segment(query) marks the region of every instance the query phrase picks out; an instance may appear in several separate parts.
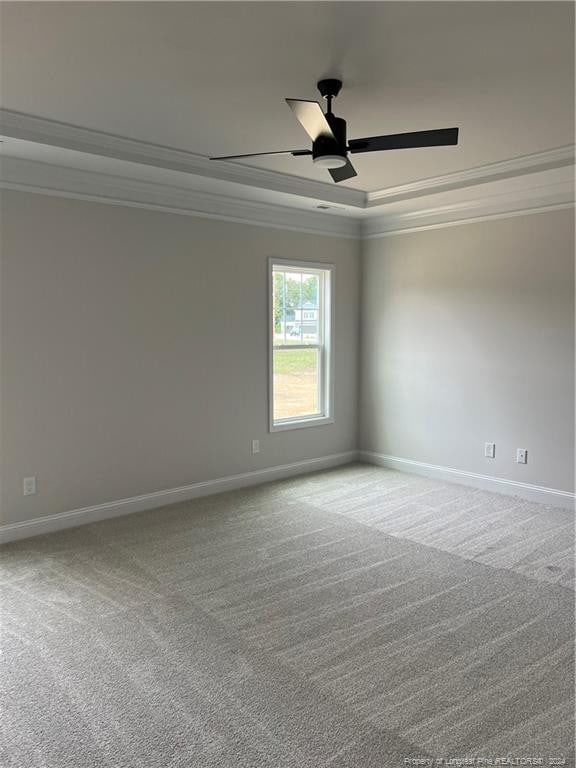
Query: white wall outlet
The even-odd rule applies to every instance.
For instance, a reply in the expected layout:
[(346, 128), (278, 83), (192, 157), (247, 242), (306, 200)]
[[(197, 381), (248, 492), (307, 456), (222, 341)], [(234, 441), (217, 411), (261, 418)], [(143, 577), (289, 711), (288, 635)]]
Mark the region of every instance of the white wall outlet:
[(491, 443), (487, 442), (485, 444), (485, 457), (490, 458), (495, 458), (495, 443)]
[(520, 464), (527, 464), (527, 449), (523, 449), (519, 448), (517, 451), (516, 458), (516, 462)]
[(259, 440), (252, 440), (252, 454), (256, 454), (260, 452), (260, 447)]
[(23, 479), (23, 495), (27, 496), (36, 494), (36, 477), (27, 477)]

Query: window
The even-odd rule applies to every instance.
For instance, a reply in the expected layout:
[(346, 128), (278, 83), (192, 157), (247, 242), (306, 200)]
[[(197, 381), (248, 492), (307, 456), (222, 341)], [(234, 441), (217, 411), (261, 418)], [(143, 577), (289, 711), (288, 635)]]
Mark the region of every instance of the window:
[(331, 346), (333, 267), (329, 265), (271, 259), (269, 273), (270, 317), (270, 430), (275, 431), (316, 425), (332, 421), (332, 359)]

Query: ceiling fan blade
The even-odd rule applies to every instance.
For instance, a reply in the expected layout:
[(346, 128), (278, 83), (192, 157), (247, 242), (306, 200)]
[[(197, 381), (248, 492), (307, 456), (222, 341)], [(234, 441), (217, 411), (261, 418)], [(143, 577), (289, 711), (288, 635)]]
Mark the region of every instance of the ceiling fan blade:
[(350, 140), (348, 149), (352, 153), (356, 153), (400, 149), (425, 147), (457, 145), (459, 128), (442, 129), (396, 134)]
[(209, 160), (227, 160), (261, 156), (289, 154), (296, 156), (310, 155), (312, 154), (311, 150), (285, 150), (283, 151), (277, 151), (256, 153), (227, 156), (210, 157)]
[(312, 140), (315, 141), (321, 136), (327, 137), (335, 139), (334, 134), (318, 102), (313, 101), (290, 99), (285, 100), (302, 126)]
[(333, 169), (329, 169), (329, 172), (333, 180), (337, 183), (350, 178), (357, 176), (357, 173), (349, 159), (347, 159), (346, 165), (339, 168)]

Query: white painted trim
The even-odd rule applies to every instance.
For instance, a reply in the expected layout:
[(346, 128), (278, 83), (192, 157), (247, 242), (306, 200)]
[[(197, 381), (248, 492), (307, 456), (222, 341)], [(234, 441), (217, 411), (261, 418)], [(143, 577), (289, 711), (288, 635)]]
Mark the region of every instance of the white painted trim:
[(223, 492), (351, 463), (357, 458), (357, 451), (350, 451), (261, 469), (248, 472), (195, 483), (188, 485), (122, 499), (20, 522), (10, 523), (0, 526), (0, 544), (12, 541), (124, 515), (156, 508), (204, 496)]
[(321, 235), (354, 239), (370, 239), (403, 233), (422, 231), (481, 221), (549, 211), (573, 207), (574, 185), (566, 181), (427, 209), (396, 214), (388, 213), (363, 218), (330, 214), (216, 194), (165, 184), (11, 157), (3, 157), (0, 166), (0, 188), (167, 212)]
[(0, 135), (81, 152), (143, 164), (280, 192), (361, 208), (365, 206), (366, 192), (336, 185), (331, 182), (323, 182), (227, 161), (212, 161), (207, 157), (186, 151), (124, 137), (0, 108)]
[(326, 416), (318, 415), (305, 418), (288, 420), (276, 423), (276, 424), (270, 423), (269, 428), (269, 433), (274, 433), (305, 428), (318, 427), (335, 423), (333, 416)]
[(498, 493), (520, 497), (530, 501), (574, 510), (576, 494), (556, 489), (466, 471), (388, 455), (370, 451), (360, 450), (359, 459), (364, 462), (387, 468), (426, 476), (441, 480), (462, 484)]
[(186, 188), (96, 172), (64, 167), (12, 157), (3, 157), (0, 169), (0, 188), (21, 191), (163, 211), (182, 215), (197, 216), (260, 226), (285, 229), (308, 233), (356, 239), (359, 235), (360, 223), (358, 219), (348, 216), (313, 212), (296, 208), (202, 192)]
[(574, 205), (575, 192), (573, 181), (564, 181), (556, 183), (484, 197), (421, 210), (384, 214), (363, 219), (361, 227), (362, 239), (371, 239), (406, 232), (422, 231), (484, 220), (503, 218), (569, 208)]
[(116, 159), (180, 171), (200, 176), (323, 200), (359, 208), (370, 208), (393, 202), (472, 186), (574, 164), (575, 148), (572, 144), (438, 176), (367, 192), (232, 162), (220, 161), (216, 162), (195, 153), (81, 127), (7, 109), (0, 109), (0, 135)]
[(493, 220), (504, 219), (525, 215), (530, 215), (554, 211), (574, 208), (575, 202), (568, 202), (534, 208), (522, 209), (502, 213), (480, 214), (476, 216), (454, 220), (448, 220), (443, 222), (401, 227), (388, 229), (384, 231), (371, 233), (366, 231), (363, 227), (361, 240), (367, 240), (444, 228)]
[(400, 201), (531, 174), (572, 165), (575, 161), (575, 145), (568, 145), (396, 186), (368, 192), (227, 161), (210, 161), (207, 157), (186, 151), (94, 130), (6, 109), (0, 109), (0, 134), (12, 138), (130, 162), (183, 172), (193, 175), (344, 205), (359, 209), (369, 209)]
[[(358, 239), (369, 239), (404, 232), (413, 232), (479, 221), (567, 208), (574, 202), (574, 184), (571, 173), (574, 162), (574, 145), (562, 147), (370, 193), (232, 163), (212, 163), (204, 156), (0, 109), (0, 131), (23, 142), (27, 141), (89, 153), (93, 164), (97, 156), (118, 159), (118, 174), (25, 159), (5, 154), (0, 165), (0, 188), (89, 200), (309, 233)], [(394, 212), (394, 202), (428, 196), (431, 202), (425, 209)], [(134, 178), (123, 161), (148, 167), (149, 180)], [(321, 214), (314, 206), (321, 202), (345, 204), (344, 216), (336, 206)], [(477, 185), (480, 198), (463, 201), (459, 192)], [(450, 192), (454, 202), (434, 206), (434, 194)], [(162, 181), (154, 180), (152, 167), (165, 169)], [(166, 171), (177, 171), (174, 184), (165, 183)], [(507, 180), (520, 178), (511, 189)]]
[(368, 192), (365, 207), (369, 208), (389, 203), (431, 195), (436, 193), (466, 188), (472, 186), (567, 166), (574, 165), (575, 159), (575, 145), (565, 146), (472, 168), (435, 177), (420, 180), (389, 188)]

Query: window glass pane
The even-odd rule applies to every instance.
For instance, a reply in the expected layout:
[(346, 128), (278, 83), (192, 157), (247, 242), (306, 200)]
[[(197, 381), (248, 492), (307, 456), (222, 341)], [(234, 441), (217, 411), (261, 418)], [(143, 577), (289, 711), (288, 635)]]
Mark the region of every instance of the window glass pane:
[(319, 275), (303, 273), (302, 278), (302, 285), (303, 305), (306, 306), (318, 307), (318, 297)]
[(303, 309), (302, 314), (301, 331), (303, 344), (319, 344), (319, 314), (317, 309)]
[(285, 275), (285, 301), (287, 309), (295, 309), (300, 307), (301, 297), (301, 292), (302, 274), (294, 272), (286, 272)]
[(289, 349), (273, 350), (273, 364), (274, 420), (318, 414), (320, 410), (319, 401), (319, 349)]
[(302, 343), (316, 344), (320, 343), (319, 330), (319, 309), (318, 305), (319, 285), (319, 275), (302, 273), (302, 294), (301, 329)]
[(302, 274), (289, 271), (285, 273), (285, 344), (302, 344), (302, 339), (301, 326)]
[(274, 270), (274, 324), (275, 344), (320, 344), (319, 316), (319, 275), (292, 271), (282, 272)]
[(273, 330), (274, 344), (280, 344), (284, 343), (285, 325), (284, 299), (285, 283), (285, 275), (283, 272), (273, 271)]

